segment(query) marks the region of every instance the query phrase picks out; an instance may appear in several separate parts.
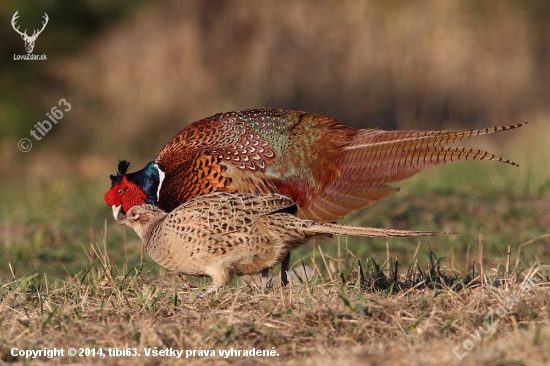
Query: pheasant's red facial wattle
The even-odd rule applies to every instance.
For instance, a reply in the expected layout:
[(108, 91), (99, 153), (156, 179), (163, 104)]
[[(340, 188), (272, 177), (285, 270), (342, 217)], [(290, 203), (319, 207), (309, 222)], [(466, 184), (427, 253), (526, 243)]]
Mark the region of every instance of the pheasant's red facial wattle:
[(126, 213), (134, 206), (141, 205), (146, 203), (146, 196), (142, 189), (137, 185), (131, 182), (124, 175), (120, 182), (111, 187), (111, 189), (105, 193), (104, 198), (106, 204), (112, 207), (122, 205), (122, 213)]

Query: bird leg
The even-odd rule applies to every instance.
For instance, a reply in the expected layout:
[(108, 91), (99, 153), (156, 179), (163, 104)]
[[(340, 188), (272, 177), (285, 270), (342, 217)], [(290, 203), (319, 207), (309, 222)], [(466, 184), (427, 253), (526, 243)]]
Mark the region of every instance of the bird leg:
[(261, 272), (262, 277), (261, 280), (261, 292), (265, 292), (266, 288), (267, 288), (269, 272), (269, 267), (264, 269)]
[(202, 298), (216, 291), (220, 288), (227, 285), (232, 277), (232, 276), (229, 270), (225, 268), (215, 267), (213, 268), (211, 267), (204, 272), (209, 276), (212, 277), (212, 282), (203, 293), (200, 294), (199, 297)]
[(290, 261), (290, 251), (285, 257), (281, 263), (281, 272), (280, 274), (281, 286), (286, 286), (288, 283), (288, 273)]

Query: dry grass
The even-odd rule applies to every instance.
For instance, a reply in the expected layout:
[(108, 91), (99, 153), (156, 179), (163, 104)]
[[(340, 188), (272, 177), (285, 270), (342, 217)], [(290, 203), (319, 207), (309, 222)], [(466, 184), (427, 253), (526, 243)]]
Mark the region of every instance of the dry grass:
[[(254, 285), (230, 286), (217, 294), (201, 299), (196, 297), (200, 289), (175, 276), (155, 277), (134, 268), (124, 274), (110, 264), (108, 254), (95, 247), (96, 258), (89, 270), (65, 279), (52, 281), (37, 274), (13, 279), (0, 287), (0, 315), (2, 331), (0, 335), (0, 360), (8, 362), (24, 360), (11, 356), (11, 349), (76, 348), (102, 348), (106, 355), (108, 348), (136, 348), (141, 357), (108, 357), (91, 356), (54, 358), (55, 363), (92, 363), (100, 360), (107, 364), (174, 364), (180, 361), (174, 358), (145, 357), (144, 348), (170, 349), (185, 350), (214, 350), (216, 356), (189, 356), (190, 364), (304, 364), (346, 364), (387, 365), (424, 364), (507, 365), (528, 365), (547, 364), (550, 352), (550, 289), (548, 283), (549, 265), (535, 265), (517, 275), (503, 275), (506, 280), (499, 288), (491, 285), (497, 272), (485, 267), (484, 285), (479, 285), (480, 276), (470, 282), (479, 284), (454, 291), (444, 286), (434, 289), (418, 286), (394, 295), (387, 291), (373, 291), (362, 286), (358, 269), (348, 262), (341, 271), (330, 274), (333, 280), (316, 276), (293, 281), (287, 289), (273, 288), (261, 294)], [(219, 350), (276, 350), (278, 357), (222, 357)], [(46, 357), (38, 357), (32, 364), (50, 363)], [(466, 347), (474, 347), (466, 355), (462, 343), (469, 340)], [(461, 364), (452, 349), (464, 356)], [(503, 304), (508, 307), (509, 313), (503, 313)], [(486, 321), (495, 328), (484, 334), (489, 328)], [(513, 294), (516, 303), (508, 301)]]

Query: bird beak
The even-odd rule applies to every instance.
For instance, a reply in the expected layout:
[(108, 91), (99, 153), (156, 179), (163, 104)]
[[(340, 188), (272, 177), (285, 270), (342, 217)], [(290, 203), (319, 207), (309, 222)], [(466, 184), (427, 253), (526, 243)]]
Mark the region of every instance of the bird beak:
[(125, 216), (122, 212), (121, 214), (122, 205), (117, 205), (119, 206), (112, 205), (113, 216), (116, 221), (119, 222), (125, 219)]

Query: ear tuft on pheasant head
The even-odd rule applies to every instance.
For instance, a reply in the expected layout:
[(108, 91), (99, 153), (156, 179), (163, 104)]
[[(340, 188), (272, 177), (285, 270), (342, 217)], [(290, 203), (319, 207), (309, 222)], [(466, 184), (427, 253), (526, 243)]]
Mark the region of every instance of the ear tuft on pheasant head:
[(124, 218), (124, 215), (134, 206), (145, 204), (151, 204), (156, 205), (158, 200), (159, 174), (157, 165), (153, 162), (148, 163), (142, 170), (132, 173), (126, 173), (130, 164), (127, 160), (119, 160), (117, 175), (110, 175), (111, 181), (111, 188), (105, 193), (104, 198), (105, 203), (112, 207), (114, 219), (118, 221)]

